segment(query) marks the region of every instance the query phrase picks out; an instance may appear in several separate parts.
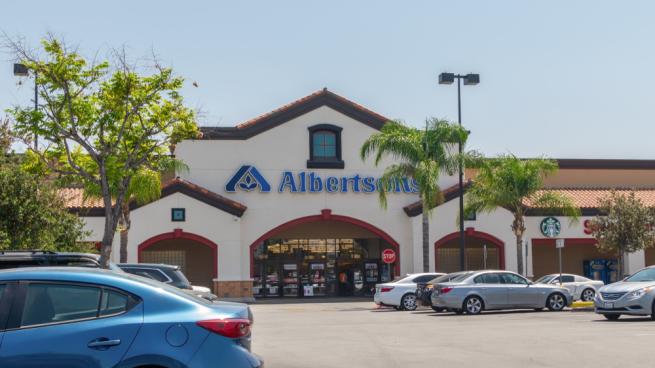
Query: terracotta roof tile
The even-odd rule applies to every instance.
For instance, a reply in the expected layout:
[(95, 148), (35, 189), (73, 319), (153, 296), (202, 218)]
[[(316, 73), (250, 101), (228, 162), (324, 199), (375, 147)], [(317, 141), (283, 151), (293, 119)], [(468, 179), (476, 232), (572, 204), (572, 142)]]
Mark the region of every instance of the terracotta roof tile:
[(104, 208), (104, 204), (102, 198), (98, 198), (92, 197), (88, 198), (84, 198), (84, 190), (81, 188), (63, 188), (58, 191), (59, 196), (61, 197), (65, 204), (66, 208)]
[[(245, 205), (227, 198), (200, 186), (180, 178), (176, 178), (162, 185), (161, 196), (162, 198), (178, 192), (239, 217), (243, 215), (247, 208)], [(64, 188), (59, 190), (59, 195), (64, 199), (66, 206), (70, 211), (78, 213), (84, 216), (104, 216), (104, 206), (102, 198), (92, 198), (84, 199), (84, 190), (81, 188)], [(135, 202), (130, 202), (130, 208), (135, 209), (139, 207)]]
[[(578, 208), (598, 208), (599, 200), (607, 196), (611, 193), (611, 189), (603, 188), (561, 188), (559, 189), (548, 189), (538, 192), (538, 194), (549, 192), (556, 192), (570, 198)], [(636, 189), (634, 192), (636, 197), (642, 201), (644, 205), (655, 207), (655, 189)], [(628, 194), (632, 191), (628, 189), (619, 189), (614, 191), (623, 194)], [(531, 203), (529, 201), (525, 201), (526, 206), (531, 207)]]
[(203, 134), (202, 139), (247, 139), (311, 111), (322, 106), (328, 106), (342, 113), (375, 129), (380, 129), (389, 119), (358, 104), (334, 93), (324, 88), (269, 112), (239, 124), (233, 127), (200, 127)]

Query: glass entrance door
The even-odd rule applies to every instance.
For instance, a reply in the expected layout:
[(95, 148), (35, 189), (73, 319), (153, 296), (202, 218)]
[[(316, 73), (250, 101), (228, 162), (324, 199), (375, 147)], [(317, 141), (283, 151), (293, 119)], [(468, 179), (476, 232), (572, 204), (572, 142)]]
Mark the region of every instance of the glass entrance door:
[(284, 263), (283, 266), (282, 292), (282, 296), (287, 297), (299, 297), (299, 286), (298, 263)]

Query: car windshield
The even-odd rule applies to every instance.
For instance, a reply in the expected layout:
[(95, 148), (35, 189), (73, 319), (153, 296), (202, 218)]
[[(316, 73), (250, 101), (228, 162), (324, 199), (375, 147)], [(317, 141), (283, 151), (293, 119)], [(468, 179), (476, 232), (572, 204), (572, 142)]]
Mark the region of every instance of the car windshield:
[(633, 275), (627, 278), (625, 281), (632, 282), (634, 282), (655, 281), (655, 268), (647, 268), (639, 271)]
[(415, 275), (406, 275), (406, 277), (393, 281), (393, 283), (412, 283), (414, 278), (418, 277)]
[(545, 275), (547, 276), (543, 276), (535, 281), (535, 283), (540, 284), (546, 284), (553, 280), (556, 277), (553, 275)]
[(442, 275), (437, 277), (427, 282), (433, 284), (442, 282), (449, 281), (452, 276), (452, 274), (445, 274), (447, 275)]
[[(458, 282), (462, 281), (467, 278), (475, 272), (465, 272), (458, 274), (449, 280), (449, 282)], [(452, 277), (452, 274), (451, 275)]]

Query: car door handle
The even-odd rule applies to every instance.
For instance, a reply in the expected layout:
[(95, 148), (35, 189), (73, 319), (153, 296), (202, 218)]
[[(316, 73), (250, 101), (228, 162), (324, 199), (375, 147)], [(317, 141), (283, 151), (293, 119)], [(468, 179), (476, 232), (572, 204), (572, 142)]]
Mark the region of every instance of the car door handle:
[(106, 349), (110, 347), (119, 345), (122, 341), (119, 339), (115, 339), (100, 338), (90, 341), (87, 346), (90, 348), (95, 349)]

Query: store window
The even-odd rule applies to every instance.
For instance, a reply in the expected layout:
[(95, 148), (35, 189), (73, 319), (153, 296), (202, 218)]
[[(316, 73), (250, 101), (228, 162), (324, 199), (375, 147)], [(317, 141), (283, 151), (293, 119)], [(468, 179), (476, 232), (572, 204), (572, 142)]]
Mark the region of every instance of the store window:
[(307, 163), (307, 168), (330, 168), (341, 169), (345, 166), (341, 156), (341, 134), (342, 128), (331, 124), (320, 124), (308, 128), (309, 130), (309, 139), (310, 157)]
[(301, 238), (299, 239), (268, 239), (255, 249), (254, 254), (253, 294), (257, 297), (306, 297), (329, 296), (372, 296), (377, 283), (390, 281), (394, 278), (393, 265), (381, 262), (381, 252), (392, 247), (382, 239), (343, 239)]

